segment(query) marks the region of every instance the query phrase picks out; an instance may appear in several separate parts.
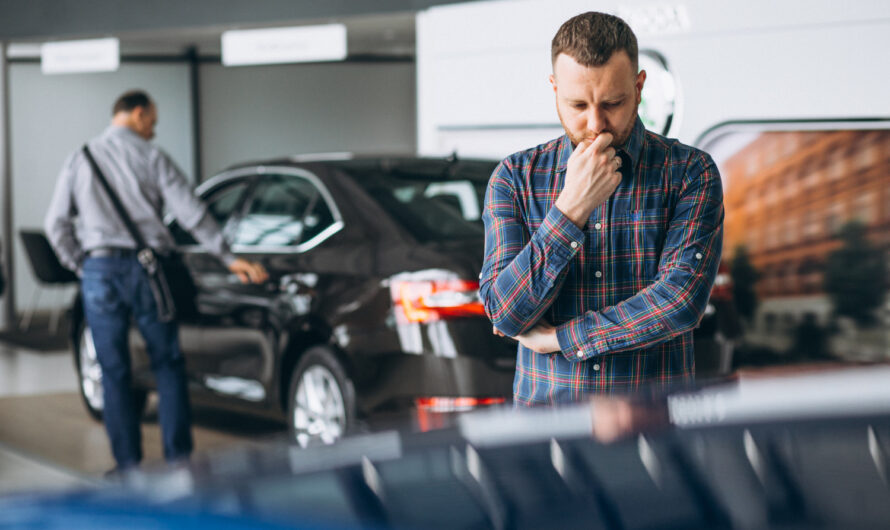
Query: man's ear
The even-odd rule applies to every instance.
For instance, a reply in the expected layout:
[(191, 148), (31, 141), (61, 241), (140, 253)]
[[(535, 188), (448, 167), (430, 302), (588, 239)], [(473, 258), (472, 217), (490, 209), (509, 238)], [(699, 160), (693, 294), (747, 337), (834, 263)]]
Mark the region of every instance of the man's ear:
[(139, 106), (135, 106), (132, 110), (130, 114), (130, 120), (135, 123), (142, 123), (146, 116), (148, 109), (145, 107)]
[(636, 95), (636, 100), (637, 104), (641, 104), (641, 93), (647, 76), (645, 70), (641, 70), (638, 74), (635, 81)]
[(554, 93), (558, 92), (557, 91), (557, 86), (556, 81), (555, 74), (550, 74), (549, 77), (549, 81), (553, 89)]

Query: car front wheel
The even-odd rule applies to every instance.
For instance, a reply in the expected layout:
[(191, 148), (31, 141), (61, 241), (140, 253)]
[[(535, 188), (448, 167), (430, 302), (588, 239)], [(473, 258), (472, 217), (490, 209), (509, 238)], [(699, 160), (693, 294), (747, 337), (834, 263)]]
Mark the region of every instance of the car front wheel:
[(332, 444), (346, 434), (354, 424), (355, 393), (353, 384), (335, 355), (327, 347), (319, 346), (308, 349), (293, 371), (289, 388), (289, 428), (293, 439), (302, 447), (320, 444)]
[[(97, 420), (101, 420), (104, 408), (104, 392), (102, 384), (102, 374), (91, 332), (88, 326), (82, 326), (77, 353), (77, 365), (79, 380), (79, 390), (86, 409), (90, 416)], [(146, 408), (148, 393), (143, 389), (133, 389), (133, 402), (137, 416), (141, 418)]]

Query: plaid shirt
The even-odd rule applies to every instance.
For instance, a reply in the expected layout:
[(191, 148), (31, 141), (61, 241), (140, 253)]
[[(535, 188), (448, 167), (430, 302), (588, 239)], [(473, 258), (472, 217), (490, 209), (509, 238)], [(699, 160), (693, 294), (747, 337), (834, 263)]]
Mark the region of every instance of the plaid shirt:
[(723, 218), (722, 185), (717, 168), (708, 154), (646, 130), (638, 118), (627, 142), (618, 151), (623, 160), (621, 181), (611, 198), (592, 212), (584, 230), (578, 228), (553, 205), (564, 185), (567, 161), (574, 147), (566, 136), (508, 157), (495, 170), (488, 185), (483, 216), (486, 235), (480, 293), (488, 315), (497, 329), (510, 336), (522, 334), (544, 318), (556, 327), (561, 352), (538, 354), (519, 344), (514, 387), (514, 402), (520, 406), (576, 401), (586, 393), (623, 392), (687, 382), (694, 376), (693, 333), (706, 307), (721, 255)]

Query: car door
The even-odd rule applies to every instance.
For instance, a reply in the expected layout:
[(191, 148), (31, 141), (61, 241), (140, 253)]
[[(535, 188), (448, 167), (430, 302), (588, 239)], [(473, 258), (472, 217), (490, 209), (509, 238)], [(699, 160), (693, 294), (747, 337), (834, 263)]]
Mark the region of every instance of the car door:
[[(183, 255), (184, 260), (192, 275), (198, 291), (197, 296), (198, 311), (196, 315), (180, 321), (180, 345), (186, 360), (187, 372), (193, 376), (199, 376), (210, 369), (207, 354), (202, 348), (201, 337), (208, 320), (214, 317), (207, 314), (207, 304), (201, 302), (212, 290), (225, 269), (217, 258), (210, 254), (186, 231), (172, 218), (168, 218), (168, 225), (179, 250)], [(230, 237), (227, 232), (239, 216), (252, 181), (253, 174), (249, 172), (237, 171), (207, 182), (202, 188), (201, 196), (208, 208), (208, 213), (219, 225), (227, 239)]]
[(299, 285), (312, 284), (312, 272), (300, 271), (299, 254), (320, 238), (336, 230), (337, 222), (319, 187), (320, 181), (310, 173), (294, 168), (265, 168), (251, 191), (241, 216), (229, 226), (233, 250), (241, 257), (262, 262), (269, 272), (270, 281), (262, 285), (244, 284), (231, 275), (221, 279), (201, 300), (202, 312), (209, 317), (205, 320), (202, 336), (202, 351), (213, 358), (212, 373), (206, 374), (205, 384), (214, 391), (249, 401), (275, 403), (276, 368), (282, 335), (289, 320), (301, 311), (308, 311), (308, 302), (297, 291)]

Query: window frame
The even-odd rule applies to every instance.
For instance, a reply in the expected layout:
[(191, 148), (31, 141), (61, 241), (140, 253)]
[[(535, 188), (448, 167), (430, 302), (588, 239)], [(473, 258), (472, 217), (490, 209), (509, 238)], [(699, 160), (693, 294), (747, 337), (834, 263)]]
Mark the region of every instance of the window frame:
[[(316, 247), (343, 229), (345, 225), (343, 218), (332, 195), (320, 178), (311, 172), (302, 168), (276, 165), (258, 165), (238, 168), (223, 172), (207, 180), (196, 188), (195, 193), (204, 201), (207, 194), (234, 179), (248, 179), (248, 185), (237, 212), (226, 222), (224, 234), (231, 233), (241, 221), (246, 207), (251, 202), (258, 183), (266, 175), (271, 174), (307, 180), (315, 189), (318, 195), (325, 203), (333, 216), (333, 222), (323, 230), (311, 238), (294, 245), (274, 246), (252, 245), (231, 245), (231, 251), (236, 254), (292, 254), (303, 253)], [(181, 251), (191, 253), (206, 252), (200, 244), (178, 247)], [(304, 217), (306, 212), (301, 213)]]
[[(809, 132), (813, 133), (841, 131), (890, 131), (890, 118), (827, 118), (823, 119), (787, 119), (737, 120), (721, 122), (712, 126), (699, 135), (692, 145), (712, 155), (713, 148), (727, 136), (735, 134), (746, 135), (774, 132)], [(836, 236), (837, 230), (849, 216), (845, 214), (844, 203), (838, 202), (831, 204), (823, 216), (817, 215), (820, 225), (813, 235), (807, 235), (798, 227), (798, 241), (810, 244), (812, 239), (830, 239)], [(756, 286), (759, 300), (782, 297), (783, 282), (779, 281), (780, 269), (783, 277), (785, 269), (773, 268), (769, 266), (762, 269), (762, 277)], [(819, 169), (821, 184), (831, 183), (854, 170), (851, 166), (856, 163), (850, 159), (848, 152), (831, 163)], [(745, 239), (748, 250), (753, 253), (773, 251), (779, 246), (766, 245), (770, 230), (766, 230), (764, 234)], [(872, 219), (866, 225), (879, 224), (886, 221), (880, 217), (879, 199), (872, 199)], [(809, 280), (800, 278), (798, 287), (806, 291)], [(746, 170), (742, 176), (747, 180), (753, 173)], [(715, 162), (722, 157), (725, 158), (725, 153), (720, 153), (721, 157), (715, 156)], [(804, 143), (797, 148), (807, 147)], [(885, 196), (890, 198), (890, 190)], [(836, 224), (834, 219), (841, 219)], [(841, 167), (840, 174), (836, 172)], [(765, 310), (758, 308), (758, 312)], [(890, 267), (890, 261), (886, 265)]]
[(762, 120), (738, 120), (722, 122), (712, 126), (699, 135), (692, 145), (710, 154), (710, 148), (725, 135), (736, 134), (772, 132), (831, 131), (846, 130), (890, 130), (890, 119), (884, 118), (865, 118), (859, 119), (852, 118), (848, 119), (806, 119)]
[[(226, 228), (233, 218), (237, 219), (240, 215), (248, 198), (252, 192), (254, 181), (250, 174), (239, 173), (231, 175), (224, 179), (209, 179), (194, 189), (194, 194), (209, 208), (206, 196), (217, 192), (223, 188), (244, 183), (245, 187), (231, 215), (225, 223), (220, 225), (220, 230), (226, 233)], [(203, 251), (202, 245), (198, 242), (194, 244), (177, 244), (174, 236), (174, 243), (178, 251), (186, 253), (193, 253)], [(164, 217), (163, 221), (168, 231), (173, 236), (171, 225), (178, 222), (174, 215), (168, 212)], [(183, 228), (179, 227), (182, 231), (189, 232)], [(194, 238), (190, 233), (189, 237)]]

